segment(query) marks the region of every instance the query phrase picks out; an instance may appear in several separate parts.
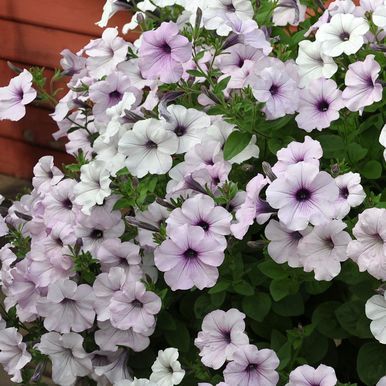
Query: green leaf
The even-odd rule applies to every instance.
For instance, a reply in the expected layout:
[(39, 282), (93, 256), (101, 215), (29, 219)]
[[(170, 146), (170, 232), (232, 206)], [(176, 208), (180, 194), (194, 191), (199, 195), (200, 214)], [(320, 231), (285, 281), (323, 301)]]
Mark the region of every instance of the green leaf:
[(369, 150), (356, 143), (350, 143), (347, 148), (347, 154), (349, 159), (353, 164), (363, 159), (367, 155), (368, 151)]
[(242, 301), (242, 309), (245, 314), (250, 318), (259, 322), (263, 321), (266, 315), (268, 314), (271, 307), (271, 300), (268, 294), (264, 293), (258, 293), (252, 296), (244, 297)]
[(229, 136), (226, 141), (224, 147), (224, 158), (225, 160), (229, 160), (231, 159), (240, 153), (249, 143), (251, 139), (251, 134), (245, 133), (243, 133), (239, 131), (233, 131)]
[(279, 301), (289, 295), (290, 291), (288, 284), (288, 280), (286, 279), (282, 279), (280, 280), (273, 280), (270, 285), (270, 292), (274, 301)]
[(340, 158), (345, 149), (345, 144), (343, 140), (340, 136), (336, 135), (332, 135), (326, 134), (328, 135), (323, 135), (319, 137), (318, 138), (321, 144), (323, 149), (324, 155), (327, 158)]
[(375, 160), (369, 160), (361, 169), (361, 174), (368, 179), (377, 179), (381, 177), (382, 173), (382, 166), (380, 162)]
[(254, 291), (254, 289), (248, 282), (243, 280), (232, 285), (235, 292), (241, 295), (245, 296), (249, 296), (253, 295)]
[(231, 283), (229, 281), (221, 280), (223, 281), (218, 281), (215, 286), (209, 289), (208, 292), (210, 294), (215, 294), (220, 293), (225, 291), (229, 288)]
[(341, 304), (340, 302), (332, 301), (321, 303), (317, 308), (316, 308), (312, 316), (312, 322), (315, 326), (318, 331), (324, 335), (330, 338), (336, 339), (341, 338), (345, 338), (349, 336), (345, 330), (341, 327), (335, 315), (335, 311)]
[(227, 86), (231, 78), (231, 76), (227, 76), (229, 77), (226, 77), (216, 84), (213, 91), (217, 94), (218, 93), (222, 92)]
[(302, 345), (301, 352), (300, 350), (300, 355), (306, 359), (308, 364), (313, 365), (321, 362), (327, 353), (328, 349), (328, 338), (321, 334), (317, 331), (315, 331), (309, 336), (304, 338)]
[(376, 343), (371, 342), (364, 345), (360, 348), (357, 359), (357, 370), (359, 377), (366, 385), (371, 386), (375, 385), (379, 380), (382, 377), (386, 374), (386, 346)]
[(165, 338), (169, 345), (178, 349), (182, 352), (188, 352), (190, 347), (190, 335), (185, 323), (175, 319), (176, 329), (172, 331), (165, 331)]
[(305, 288), (308, 294), (315, 295), (320, 294), (326, 291), (332, 284), (330, 281), (319, 281), (313, 280), (309, 282), (306, 282), (305, 284)]
[(365, 305), (360, 301), (353, 301), (349, 302), (346, 302), (336, 309), (335, 314), (341, 326), (349, 333), (360, 338), (371, 338), (372, 336), (371, 332), (369, 327), (370, 323), (369, 319), (365, 316)]
[(296, 316), (304, 314), (304, 303), (302, 295), (299, 293), (292, 295), (290, 295), (279, 301), (272, 304), (272, 310), (279, 315), (284, 316)]
[(287, 270), (285, 266), (281, 265), (278, 264), (271, 260), (266, 260), (259, 264), (258, 267), (263, 274), (268, 277), (272, 279), (281, 279), (285, 277), (287, 277)]
[(176, 327), (176, 324), (171, 314), (164, 310), (163, 310), (158, 314), (157, 321), (157, 327), (164, 331), (175, 331)]

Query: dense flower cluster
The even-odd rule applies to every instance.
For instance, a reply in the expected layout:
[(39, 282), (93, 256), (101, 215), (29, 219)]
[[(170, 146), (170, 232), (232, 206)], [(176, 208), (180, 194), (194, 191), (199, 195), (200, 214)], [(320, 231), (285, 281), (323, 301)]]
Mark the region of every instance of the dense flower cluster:
[(91, 41), (77, 53), (62, 51), (61, 69), (54, 77), (68, 76), (68, 93), (59, 100), (45, 90), (41, 69), (24, 70), (0, 91), (0, 119), (20, 120), (26, 112), (25, 106), (36, 98), (54, 105), (52, 116), (58, 126), (54, 139), (66, 138), (66, 152), (74, 156), (75, 162), (59, 170), (51, 156), (42, 157), (34, 168), (33, 189), (11, 205), (0, 223), (0, 235), (5, 239), (1, 251), (1, 289), (5, 296), (0, 329), (0, 361), (14, 382), (39, 382), (46, 364), (51, 362), (53, 382), (62, 386), (74, 386), (79, 378), (90, 385), (147, 386), (197, 385), (246, 386), (331, 386), (351, 382), (383, 385), (386, 368), (386, 299), (382, 281), (386, 281), (386, 204), (383, 173), (386, 138), (383, 91), (385, 66), (386, 6), (380, 1), (339, 0), (312, 8), (298, 1), (204, 0), (166, 0), (138, 1), (107, 0), (98, 26), (105, 27), (116, 12), (129, 10), (133, 16), (122, 32), (140, 28), (143, 32), (133, 44), (126, 41), (116, 28), (105, 28), (100, 38)]

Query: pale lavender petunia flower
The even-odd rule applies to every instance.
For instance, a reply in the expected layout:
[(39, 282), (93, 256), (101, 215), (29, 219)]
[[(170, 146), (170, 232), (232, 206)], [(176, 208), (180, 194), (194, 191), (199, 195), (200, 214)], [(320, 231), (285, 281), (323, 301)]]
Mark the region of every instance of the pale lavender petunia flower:
[(270, 242), (268, 245), (268, 252), (271, 258), (276, 262), (280, 264), (287, 262), (289, 266), (294, 268), (302, 266), (298, 250), (299, 241), (311, 231), (311, 226), (301, 231), (291, 231), (278, 221), (271, 219), (265, 229), (265, 236)]
[(276, 119), (295, 112), (298, 106), (299, 92), (297, 84), (297, 79), (294, 79), (289, 66), (286, 65), (278, 60), (272, 60), (272, 63), (271, 63), (261, 70), (256, 71), (256, 75), (250, 77), (250, 84), (253, 94), (257, 101), (266, 103), (263, 110), (269, 120)]
[(98, 377), (102, 377), (108, 380), (109, 384), (115, 384), (115, 383), (125, 379), (133, 379), (128, 365), (129, 350), (120, 349), (114, 352), (110, 352), (106, 353), (105, 358), (99, 358), (103, 359), (96, 363), (95, 356), (93, 362), (94, 372)]
[(227, 210), (220, 206), (216, 206), (214, 201), (210, 196), (199, 194), (184, 201), (181, 207), (173, 210), (166, 221), (167, 225), (167, 233), (171, 233), (174, 229), (187, 224), (200, 227), (205, 231), (206, 238), (213, 238), (226, 247), (226, 240), (224, 236), (230, 234), (230, 224), (232, 216)]
[(245, 315), (236, 309), (233, 308), (227, 311), (216, 310), (206, 315), (203, 320), (202, 324), (202, 328), (194, 342), (199, 349), (202, 363), (206, 366), (215, 369), (219, 369), (225, 362), (233, 359), (233, 354), (240, 346), (249, 344), (249, 339), (245, 332)]
[(91, 373), (92, 369), (92, 364), (90, 356), (83, 348), (83, 337), (79, 334), (74, 333), (60, 334), (56, 332), (52, 332), (42, 335), (41, 342), (34, 346), (35, 348), (44, 354), (48, 355), (52, 363), (52, 378), (55, 383), (61, 386), (69, 386), (74, 384), (78, 376), (83, 377)]
[(345, 105), (350, 111), (360, 111), (365, 107), (371, 105), (375, 102), (378, 102), (382, 99), (383, 87), (381, 83), (377, 81), (381, 68), (379, 64), (375, 60), (373, 55), (368, 55), (364, 61), (359, 61), (349, 65), (349, 69), (346, 73), (345, 82), (346, 87), (343, 92), (342, 95)]
[(344, 218), (349, 212), (352, 207), (356, 207), (360, 205), (366, 199), (366, 195), (361, 184), (361, 177), (359, 173), (348, 172), (348, 173), (335, 177), (335, 181), (339, 189), (339, 196), (336, 202), (336, 218)]
[(330, 281), (340, 273), (341, 269), (341, 263), (349, 258), (346, 253), (347, 246), (351, 240), (350, 235), (344, 231), (347, 225), (340, 220), (332, 220), (331, 222), (315, 226), (311, 232), (306, 235), (299, 241), (298, 248), (298, 253), (300, 257), (300, 262), (306, 272), (314, 272), (315, 280), (323, 280)]
[(42, 202), (44, 206), (44, 214), (43, 216), (45, 224), (52, 226), (60, 219), (61, 222), (74, 225), (76, 221), (76, 216), (79, 212), (79, 207), (74, 203), (75, 195), (73, 191), (76, 184), (76, 181), (72, 179), (65, 179), (52, 188), (48, 194), (44, 198)]
[(299, 23), (305, 20), (306, 12), (306, 6), (300, 3), (299, 0), (279, 0), (274, 10), (273, 15), (273, 22), (275, 26), (286, 26), (287, 24), (294, 25), (299, 25)]
[(131, 242), (122, 242), (118, 239), (107, 239), (102, 243), (98, 249), (95, 257), (100, 261), (102, 272), (108, 272), (110, 268), (115, 267), (120, 267), (128, 271), (133, 267), (137, 266), (141, 263), (140, 250), (139, 246)]
[(237, 349), (233, 355), (233, 361), (228, 363), (223, 373), (225, 382), (233, 386), (276, 386), (279, 380), (279, 374), (275, 370), (279, 365), (280, 362), (276, 354), (273, 350), (267, 349), (258, 350), (256, 346), (252, 345), (245, 345)]
[(105, 321), (110, 319), (110, 312), (109, 307), (113, 296), (115, 292), (120, 291), (127, 282), (138, 282), (142, 277), (142, 272), (138, 265), (136, 268), (126, 271), (120, 267), (113, 267), (107, 272), (102, 273), (97, 276), (93, 284), (93, 289), (95, 297), (95, 308), (98, 321)]
[(8, 86), (0, 88), (0, 120), (8, 119), (13, 121), (17, 121), (23, 118), (26, 113), (25, 105), (30, 103), (37, 97), (37, 92), (32, 87), (32, 80), (33, 78), (31, 73), (24, 69), (22, 73), (12, 79), (11, 80)]
[(163, 83), (173, 83), (178, 81), (181, 77), (183, 73), (183, 68), (182, 64), (188, 61), (192, 55), (192, 45), (185, 36), (180, 35), (177, 24), (170, 22), (169, 23), (163, 22), (158, 29), (151, 31), (144, 32), (142, 36), (142, 41), (139, 50), (139, 56), (140, 60), (139, 64), (143, 77), (147, 79), (155, 79), (159, 78)]
[(35, 189), (40, 193), (44, 193), (50, 191), (51, 187), (56, 185), (64, 178), (64, 174), (54, 165), (54, 160), (52, 156), (45, 156), (40, 158), (37, 164), (33, 167), (34, 176), (32, 180), (32, 183)]
[(99, 329), (95, 333), (95, 341), (98, 346), (102, 349), (110, 351), (114, 351), (118, 350), (118, 346), (125, 346), (130, 348), (136, 352), (140, 352), (144, 350), (149, 346), (150, 342), (149, 336), (153, 334), (155, 328), (151, 328), (144, 332), (140, 333), (136, 332), (131, 328), (123, 330), (113, 327), (109, 321), (99, 322), (98, 325)]
[(228, 74), (243, 67), (246, 61), (249, 61), (255, 63), (259, 61), (264, 56), (260, 50), (256, 48), (247, 45), (241, 44), (237, 44), (225, 50), (223, 54), (218, 57), (216, 63), (219, 68), (223, 73)]
[(300, 162), (305, 162), (319, 167), (319, 159), (323, 156), (323, 151), (319, 141), (315, 140), (308, 136), (305, 135), (304, 142), (299, 142), (293, 141), (286, 147), (279, 150), (276, 155), (277, 155), (278, 160), (271, 169), (277, 176), (284, 172), (290, 165), (296, 164)]
[(278, 216), (285, 226), (292, 230), (302, 230), (306, 228), (309, 222), (314, 225), (318, 225), (329, 220), (332, 216), (333, 206), (339, 194), (339, 190), (333, 178), (326, 172), (320, 172), (318, 168), (314, 165), (302, 162), (301, 163), (289, 166), (286, 172), (271, 183), (268, 187), (266, 193), (268, 203), (274, 208), (279, 209)]
[(113, 72), (118, 64), (125, 61), (129, 44), (125, 40), (118, 36), (118, 30), (115, 28), (108, 28), (104, 30), (101, 39), (92, 40), (85, 48), (85, 52), (89, 56), (86, 62), (86, 66), (91, 76), (95, 78), (100, 78)]
[(161, 299), (154, 293), (150, 291), (147, 291), (143, 283), (138, 281), (136, 282), (126, 282), (122, 289), (114, 293), (109, 307), (111, 324), (115, 327), (121, 329), (127, 329), (132, 328), (134, 332), (145, 333), (154, 327), (155, 321), (155, 315), (158, 314), (161, 308)]
[(0, 362), (3, 366), (5, 371), (10, 375), (12, 375), (11, 381), (19, 383), (22, 382), (21, 370), (30, 362), (32, 358), (31, 354), (27, 350), (27, 344), (22, 342), (23, 336), (18, 332), (16, 328), (11, 327), (0, 330)]
[(179, 289), (189, 289), (195, 286), (200, 289), (214, 286), (218, 278), (219, 274), (217, 267), (221, 265), (224, 259), (224, 246), (213, 238), (206, 238), (204, 229), (186, 224), (180, 227), (175, 228), (168, 234), (169, 238), (160, 245), (155, 251), (155, 264), (160, 271), (165, 272), (164, 279), (173, 291)]
[(344, 103), (341, 97), (342, 92), (337, 87), (336, 82), (330, 79), (319, 78), (310, 82), (306, 88), (301, 90), (300, 95), (300, 100), (298, 110), (299, 114), (295, 118), (299, 128), (303, 129), (308, 132), (310, 132), (315, 129), (320, 131), (325, 128), (329, 127), (332, 121), (339, 119), (339, 110), (344, 107)]
[(353, 230), (353, 234), (356, 239), (351, 241), (348, 246), (347, 251), (348, 256), (357, 263), (361, 272), (366, 271), (376, 278), (382, 280), (386, 280), (386, 254), (385, 250), (386, 240), (386, 209), (382, 208), (371, 208), (363, 211), (358, 217), (358, 221)]
[(298, 367), (291, 372), (289, 376), (289, 381), (285, 386), (335, 386), (337, 383), (337, 378), (335, 372), (333, 368), (322, 364), (320, 364), (316, 369), (308, 365), (303, 365)]
[(260, 198), (260, 192), (268, 184), (268, 180), (263, 175), (259, 174), (247, 183), (246, 194), (244, 203), (241, 204), (237, 210), (235, 215), (237, 222), (231, 225), (231, 233), (238, 239), (242, 239), (247, 232), (249, 228), (255, 221), (260, 224), (266, 223), (270, 217), (274, 210), (268, 203)]
[(77, 285), (74, 281), (66, 279), (58, 281), (53, 283), (48, 286), (48, 291), (47, 298), (41, 301), (37, 306), (39, 314), (44, 317), (44, 326), (49, 331), (57, 331), (63, 333), (67, 333), (71, 330), (77, 332), (81, 332), (89, 328), (93, 325), (95, 317), (95, 312), (94, 308), (95, 302), (95, 298), (91, 287), (85, 284)]

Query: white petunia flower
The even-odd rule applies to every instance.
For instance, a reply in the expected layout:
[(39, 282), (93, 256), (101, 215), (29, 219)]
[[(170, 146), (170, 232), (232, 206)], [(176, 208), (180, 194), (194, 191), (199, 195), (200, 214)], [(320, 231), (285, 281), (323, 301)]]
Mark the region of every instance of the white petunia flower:
[(372, 16), (372, 19), (375, 25), (385, 30), (386, 28), (386, 5), (382, 5), (384, 6), (377, 7), (374, 12)]
[(176, 385), (180, 384), (186, 372), (181, 368), (181, 365), (178, 359), (179, 354), (177, 349), (173, 348), (166, 348), (168, 349), (158, 351), (158, 356), (156, 360), (152, 366), (152, 373), (150, 377), (150, 381), (156, 382), (157, 386), (169, 386)]
[(80, 181), (74, 188), (75, 198), (74, 202), (77, 204), (82, 206), (82, 211), (86, 214), (90, 214), (91, 208), (97, 204), (99, 205), (103, 204), (104, 199), (111, 195), (110, 183), (111, 183), (109, 170), (108, 172), (105, 162), (99, 160), (95, 160), (81, 167)]
[(14, 382), (22, 382), (21, 370), (26, 364), (30, 362), (32, 358), (30, 354), (27, 350), (27, 345), (22, 342), (23, 337), (18, 332), (16, 328), (12, 327), (10, 328), (5, 328), (0, 331), (0, 362), (4, 367), (8, 374), (12, 376), (11, 380)]
[(156, 174), (164, 174), (168, 172), (172, 166), (172, 159), (171, 155), (176, 153), (178, 146), (177, 136), (167, 128), (167, 123), (151, 118), (150, 119), (139, 121), (135, 123), (132, 130), (123, 135), (119, 142), (119, 151), (127, 156), (125, 164), (129, 171), (134, 175), (140, 178), (144, 177), (147, 173)]
[(321, 42), (321, 50), (323, 54), (333, 57), (339, 56), (343, 53), (348, 55), (356, 53), (361, 48), (364, 43), (364, 36), (369, 30), (369, 24), (363, 17), (356, 17), (351, 14), (336, 14), (331, 18), (330, 22), (322, 25), (316, 33), (316, 41)]
[(386, 126), (385, 124), (381, 132), (379, 140), (380, 144), (385, 147), (385, 149), (383, 154), (385, 161), (386, 159)]
[(91, 373), (92, 369), (92, 363), (89, 354), (86, 353), (83, 348), (83, 337), (76, 333), (61, 334), (54, 332), (44, 334), (41, 338), (41, 342), (34, 346), (42, 353), (48, 355), (52, 363), (52, 378), (55, 383), (61, 386), (70, 386), (74, 384), (78, 376), (85, 376)]
[(287, 24), (292, 25), (297, 25), (301, 22), (305, 20), (305, 15), (307, 7), (300, 3), (299, 0), (279, 0), (273, 12), (273, 22), (275, 26), (286, 26)]
[(386, 344), (386, 303), (385, 296), (379, 295), (374, 295), (366, 302), (365, 311), (367, 317), (373, 321), (370, 324), (370, 329), (374, 337), (382, 344)]
[(188, 109), (183, 106), (177, 105), (170, 105), (167, 109), (170, 114), (169, 116), (165, 118), (168, 124), (167, 129), (175, 133), (178, 139), (178, 147), (177, 154), (185, 153), (195, 145), (201, 142), (201, 140), (211, 122), (210, 117), (206, 114), (195, 109), (190, 108)]
[(307, 40), (304, 40), (299, 43), (299, 50), (296, 62), (298, 66), (298, 71), (301, 78), (300, 83), (300, 87), (306, 86), (312, 80), (322, 77), (328, 79), (332, 77), (337, 71), (338, 67), (332, 58), (326, 55), (321, 52), (321, 43), (317, 41), (312, 42)]

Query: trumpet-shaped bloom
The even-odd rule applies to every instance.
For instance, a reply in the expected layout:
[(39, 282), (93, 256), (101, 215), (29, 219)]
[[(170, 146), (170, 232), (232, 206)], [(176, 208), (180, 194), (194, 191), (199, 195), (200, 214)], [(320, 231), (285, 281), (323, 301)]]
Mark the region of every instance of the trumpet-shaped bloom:
[(195, 340), (195, 345), (199, 348), (201, 359), (204, 365), (218, 370), (225, 362), (233, 359), (233, 354), (237, 349), (243, 345), (249, 344), (249, 339), (245, 332), (245, 315), (236, 309), (233, 308), (227, 311), (216, 310), (206, 315), (203, 320), (202, 325), (202, 329)]
[(304, 230), (307, 226), (309, 222), (314, 225), (318, 225), (324, 222), (328, 222), (328, 218), (332, 218), (334, 204), (339, 195), (339, 190), (333, 178), (327, 173), (319, 170), (315, 165), (309, 164), (303, 162), (288, 167), (286, 172), (271, 183), (268, 187), (266, 193), (268, 203), (274, 208), (278, 209), (278, 216), (285, 226), (292, 230)]
[(17, 121), (23, 118), (26, 113), (25, 105), (30, 103), (37, 97), (37, 92), (32, 87), (32, 74), (26, 70), (23, 70), (23, 72), (11, 80), (8, 86), (0, 88), (0, 120), (8, 119), (13, 121)]

